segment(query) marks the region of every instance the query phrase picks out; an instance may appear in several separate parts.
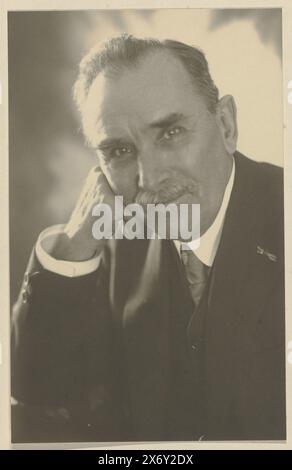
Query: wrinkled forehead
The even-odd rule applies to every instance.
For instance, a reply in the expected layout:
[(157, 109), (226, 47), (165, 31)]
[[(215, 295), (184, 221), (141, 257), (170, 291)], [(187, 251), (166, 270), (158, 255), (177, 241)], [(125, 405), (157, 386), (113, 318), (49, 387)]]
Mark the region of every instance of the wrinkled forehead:
[(181, 62), (170, 53), (156, 52), (148, 55), (136, 65), (132, 65), (127, 68), (122, 66), (114, 75), (105, 73), (98, 75), (92, 85), (87, 98), (83, 113), (85, 131), (89, 138), (100, 133), (109, 133), (122, 128), (143, 129), (150, 123), (165, 115), (173, 113), (190, 114), (199, 114), (205, 104), (203, 98), (197, 90), (192, 78)]

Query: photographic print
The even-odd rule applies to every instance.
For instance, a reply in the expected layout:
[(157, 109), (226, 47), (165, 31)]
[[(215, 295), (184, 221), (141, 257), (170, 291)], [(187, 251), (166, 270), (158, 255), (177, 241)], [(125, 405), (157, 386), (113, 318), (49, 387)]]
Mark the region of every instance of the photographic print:
[(283, 137), (282, 54), (282, 8), (200, 8), (156, 9), (117, 10), (8, 11), (9, 149), (10, 274), (11, 328), (11, 417), (12, 443), (127, 442), (286, 442)]

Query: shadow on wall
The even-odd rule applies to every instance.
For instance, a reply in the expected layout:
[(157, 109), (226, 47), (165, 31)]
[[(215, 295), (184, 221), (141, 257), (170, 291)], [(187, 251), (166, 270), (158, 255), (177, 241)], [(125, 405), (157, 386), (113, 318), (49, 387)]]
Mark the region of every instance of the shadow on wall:
[(248, 19), (252, 21), (261, 41), (266, 44), (272, 43), (278, 56), (282, 59), (282, 10), (278, 8), (276, 9), (237, 9), (215, 10), (211, 13), (210, 24), (210, 30), (214, 30), (236, 20), (241, 20)]

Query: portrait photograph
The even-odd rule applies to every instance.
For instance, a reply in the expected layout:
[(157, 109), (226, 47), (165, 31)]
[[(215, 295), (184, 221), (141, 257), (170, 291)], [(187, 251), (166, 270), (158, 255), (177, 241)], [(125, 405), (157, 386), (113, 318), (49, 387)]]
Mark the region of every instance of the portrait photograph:
[(11, 444), (43, 443), (272, 442), (287, 442), (286, 418), (284, 208), (284, 188), (282, 8), (139, 8), (127, 9), (8, 11), (9, 205), (10, 278)]

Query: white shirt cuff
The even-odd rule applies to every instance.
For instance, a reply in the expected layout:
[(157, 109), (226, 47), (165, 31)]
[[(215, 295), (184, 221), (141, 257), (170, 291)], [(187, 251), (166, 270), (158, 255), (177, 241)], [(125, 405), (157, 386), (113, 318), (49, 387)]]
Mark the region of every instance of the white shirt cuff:
[(38, 238), (35, 249), (37, 257), (43, 268), (57, 274), (68, 277), (74, 277), (87, 275), (97, 270), (100, 262), (100, 255), (97, 256), (89, 260), (76, 262), (60, 260), (56, 259), (49, 254), (56, 236), (63, 232), (64, 226), (61, 224), (52, 226), (42, 231)]

